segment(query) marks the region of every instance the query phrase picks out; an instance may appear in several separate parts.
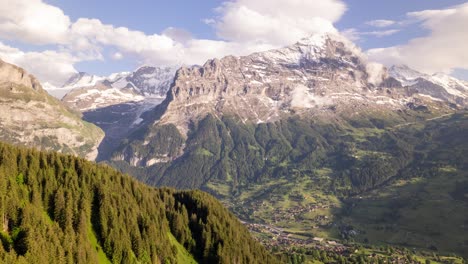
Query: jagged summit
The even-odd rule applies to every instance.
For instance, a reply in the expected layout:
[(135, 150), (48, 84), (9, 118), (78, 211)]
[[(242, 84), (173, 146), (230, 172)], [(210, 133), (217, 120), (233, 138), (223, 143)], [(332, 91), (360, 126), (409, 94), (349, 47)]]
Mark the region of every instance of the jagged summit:
[(0, 83), (8, 83), (12, 84), (21, 85), (32, 88), (34, 90), (39, 92), (43, 92), (42, 86), (38, 80), (23, 69), (14, 65), (7, 63), (0, 59)]
[(167, 109), (158, 122), (176, 124), (181, 131), (186, 131), (190, 120), (199, 118), (209, 113), (217, 115), (227, 114), (237, 116), (242, 120), (256, 123), (271, 122), (293, 113), (309, 112), (315, 114), (329, 113), (331, 108), (335, 112), (347, 111), (349, 107), (357, 110), (367, 105), (380, 102), (379, 108), (385, 105), (391, 108), (400, 107), (399, 97), (397, 93), (390, 95), (379, 86), (387, 77), (384, 67), (377, 67), (367, 62), (360, 50), (343, 39), (329, 34), (313, 35), (287, 47), (240, 57), (230, 56), (220, 59), (209, 60), (202, 66), (182, 67), (177, 73), (170, 91), (171, 95), (167, 100)]
[(468, 85), (467, 83), (450, 76), (444, 73), (436, 73), (431, 75), (419, 72), (404, 65), (397, 65), (389, 68), (389, 75), (401, 82), (403, 86), (408, 87), (411, 93), (417, 93), (431, 97), (437, 100), (441, 100), (463, 106), (468, 105)]
[(62, 100), (69, 106), (80, 111), (86, 111), (118, 104), (130, 102), (139, 102), (144, 100), (149, 97), (152, 98), (156, 97), (162, 100), (165, 96), (174, 77), (175, 72), (175, 68), (167, 67), (143, 66), (138, 68), (133, 72), (126, 72), (116, 73), (104, 78), (93, 76), (86, 74), (81, 74), (81, 79), (74, 82), (78, 84), (82, 82), (83, 86), (75, 85), (72, 87), (71, 91), (66, 94)]
[(149, 66), (145, 65), (145, 66), (140, 67), (127, 77), (126, 79), (133, 87), (139, 94), (146, 95), (154, 95), (158, 96), (163, 97), (165, 96), (174, 76), (175, 72), (175, 68), (171, 67), (159, 67)]
[[(281, 64), (285, 66), (301, 66), (305, 64), (316, 63), (322, 62), (326, 59), (334, 59), (342, 62), (343, 63), (357, 63), (365, 60), (360, 50), (349, 41), (339, 35), (327, 33), (328, 34), (317, 34), (304, 38), (294, 44), (285, 47), (264, 52), (253, 53), (250, 57), (260, 59), (261, 61), (276, 64)], [(353, 61), (346, 60), (347, 57), (354, 57)]]
[(392, 65), (388, 70), (390, 75), (401, 82), (404, 86), (410, 85), (414, 84), (415, 80), (420, 77), (424, 75), (423, 74), (413, 69), (412, 69), (406, 65)]
[(71, 89), (79, 87), (83, 87), (92, 86), (96, 84), (97, 82), (101, 81), (105, 78), (104, 77), (93, 75), (91, 75), (85, 72), (80, 72), (70, 77), (62, 86), (62, 88), (67, 88)]

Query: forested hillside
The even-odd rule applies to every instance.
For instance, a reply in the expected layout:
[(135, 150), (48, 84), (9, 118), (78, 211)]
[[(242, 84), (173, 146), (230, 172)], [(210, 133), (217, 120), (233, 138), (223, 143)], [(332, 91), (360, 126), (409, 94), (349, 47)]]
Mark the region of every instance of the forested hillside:
[(279, 261), (267, 252), (261, 245), (252, 239), (248, 231), (238, 220), (210, 195), (199, 191), (175, 191), (171, 189), (157, 189), (145, 186), (130, 177), (117, 172), (109, 167), (96, 165), (80, 158), (53, 153), (48, 153), (14, 147), (0, 142), (0, 194), (1, 231), (0, 262), (5, 263), (275, 263)]
[[(387, 243), (422, 248), (436, 248), (460, 254), (467, 251), (466, 230), (468, 204), (466, 203), (467, 157), (468, 114), (464, 111), (454, 114), (434, 116), (431, 112), (423, 110), (412, 110), (395, 114), (371, 112), (340, 120), (304, 119), (294, 117), (273, 123), (245, 124), (236, 119), (227, 117), (217, 118), (209, 115), (198, 123), (192, 124), (186, 143), (173, 125), (159, 126), (136, 132), (132, 141), (128, 143), (127, 150), (144, 156), (149, 153), (161, 160), (167, 160), (144, 168), (131, 166), (115, 160), (114, 165), (131, 172), (150, 184), (203, 189), (223, 200), (238, 217), (250, 223), (260, 223), (281, 228), (285, 234), (295, 234), (305, 241), (317, 236), (335, 239), (349, 239), (374, 243)], [(167, 159), (183, 147), (185, 153), (175, 160)], [(421, 219), (425, 219), (424, 228), (420, 228)], [(444, 215), (454, 216), (446, 219)]]

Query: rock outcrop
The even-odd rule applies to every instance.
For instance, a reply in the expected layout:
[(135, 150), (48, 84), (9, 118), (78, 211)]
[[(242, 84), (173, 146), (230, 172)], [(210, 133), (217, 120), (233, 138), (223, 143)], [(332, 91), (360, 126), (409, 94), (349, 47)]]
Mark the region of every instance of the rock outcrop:
[(97, 155), (97, 148), (101, 141), (104, 135), (101, 129), (89, 123), (82, 121), (78, 113), (73, 112), (67, 108), (59, 101), (48, 94), (42, 87), (38, 80), (23, 69), (8, 63), (0, 61), (0, 113), (0, 140), (27, 146), (33, 146), (45, 150), (53, 150), (82, 156), (94, 161)]

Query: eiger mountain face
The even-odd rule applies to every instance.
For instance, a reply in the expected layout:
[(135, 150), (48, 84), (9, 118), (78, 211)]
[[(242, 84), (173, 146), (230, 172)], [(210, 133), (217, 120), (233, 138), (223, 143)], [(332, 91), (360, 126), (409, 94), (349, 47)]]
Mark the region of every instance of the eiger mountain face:
[[(146, 128), (168, 127), (175, 126), (185, 142), (194, 126), (205, 117), (210, 116), (215, 119), (233, 118), (245, 125), (271, 124), (293, 117), (310, 120), (327, 120), (352, 119), (360, 115), (400, 115), (401, 111), (434, 106), (435, 112), (446, 113), (453, 111), (445, 102), (452, 102), (441, 94), (427, 94), (403, 87), (400, 81), (390, 76), (384, 68), (366, 62), (356, 47), (334, 35), (316, 35), (285, 48), (239, 57), (228, 56), (220, 60), (216, 59), (208, 61), (204, 66), (184, 67), (178, 71), (168, 97), (163, 104), (155, 109), (153, 114), (148, 114), (145, 124)], [(178, 150), (173, 152), (173, 156), (166, 152), (154, 156), (152, 151), (133, 151), (127, 148), (114, 158), (124, 160), (132, 164), (145, 165), (152, 164), (158, 160), (170, 160), (178, 157), (184, 152), (183, 143)], [(148, 132), (141, 144), (145, 149), (150, 139), (160, 135)], [(405, 121), (407, 116), (396, 118)]]
[[(175, 123), (181, 132), (185, 132), (190, 121), (204, 116), (208, 113), (237, 116), (242, 122), (265, 123), (275, 122), (294, 113), (307, 113), (317, 115), (326, 115), (332, 107), (334, 112), (342, 112), (351, 107), (357, 110), (370, 101), (376, 102), (379, 97), (386, 107), (397, 107), (398, 94), (393, 95), (378, 86), (385, 78), (384, 72), (379, 72), (374, 76), (370, 76), (360, 55), (353, 52), (354, 47), (350, 47), (328, 35), (320, 35), (305, 39), (287, 48), (254, 54), (244, 57), (227, 57), (220, 60), (215, 59), (207, 62), (203, 67), (182, 68), (178, 72), (171, 94), (173, 99), (169, 104), (159, 123)], [(340, 103), (352, 100), (352, 105)], [(377, 98), (374, 100), (365, 100), (370, 98)]]
[[(183, 188), (199, 188), (217, 196), (239, 217), (248, 223), (263, 223), (266, 232), (275, 238), (274, 228), (279, 228), (286, 234), (300, 234), (307, 237), (324, 236), (333, 239), (352, 239), (356, 241), (385, 242), (402, 245), (409, 242), (406, 231), (415, 233), (410, 245), (427, 248), (431, 245), (445, 251), (467, 252), (463, 237), (468, 236), (465, 229), (454, 236), (443, 233), (452, 227), (464, 225), (466, 218), (461, 212), (468, 209), (466, 202), (452, 203), (452, 194), (467, 193), (457, 188), (459, 182), (468, 182), (466, 171), (468, 143), (464, 139), (468, 126), (465, 98), (468, 94), (461, 81), (405, 71), (388, 70), (377, 64), (369, 63), (355, 46), (340, 37), (332, 35), (315, 35), (287, 47), (242, 57), (231, 56), (206, 62), (203, 66), (182, 67), (177, 73), (164, 102), (142, 115), (142, 119), (106, 158), (110, 164), (150, 184)], [(434, 191), (431, 186), (450, 175), (454, 176), (446, 181), (438, 199), (442, 208), (456, 212), (457, 217), (441, 220), (439, 215), (423, 209), (432, 206)], [(417, 217), (421, 217), (429, 223), (438, 223), (438, 236), (418, 229)], [(403, 202), (411, 196), (417, 197), (418, 204)], [(410, 204), (416, 208), (417, 216), (407, 211)], [(389, 210), (373, 210), (381, 207)]]
[(46, 92), (36, 78), (20, 68), (4, 62), (0, 60), (0, 113), (0, 140), (17, 144), (28, 146), (33, 146), (41, 149), (58, 151), (82, 156), (92, 160), (97, 156), (97, 148), (104, 136), (102, 130), (95, 126), (82, 120), (78, 114), (71, 111)]
[[(421, 103), (428, 100), (431, 105), (439, 99), (445, 102), (452, 102), (464, 105), (465, 101), (444, 95), (455, 89), (444, 86), (438, 94), (427, 89), (403, 89), (402, 81), (392, 76), (382, 67), (371, 63), (367, 63), (354, 45), (332, 35), (318, 35), (301, 41), (289, 47), (250, 55), (245, 57), (229, 57), (211, 60), (201, 67), (182, 68), (178, 72), (171, 92), (171, 98), (164, 113), (159, 120), (159, 124), (175, 124), (182, 133), (186, 133), (190, 122), (200, 119), (209, 113), (216, 116), (223, 115), (235, 116), (244, 122), (258, 123), (271, 123), (292, 115), (309, 115), (324, 116), (351, 115), (366, 109), (372, 111), (405, 109), (409, 103)], [(467, 94), (467, 89), (456, 91), (462, 96)], [(436, 100), (432, 100), (425, 95), (433, 96)]]

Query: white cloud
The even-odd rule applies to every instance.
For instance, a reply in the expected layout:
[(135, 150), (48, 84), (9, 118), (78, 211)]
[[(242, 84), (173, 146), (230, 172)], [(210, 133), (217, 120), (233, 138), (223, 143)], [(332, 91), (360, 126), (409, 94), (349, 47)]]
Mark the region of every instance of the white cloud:
[(60, 52), (48, 50), (41, 52), (23, 52), (18, 49), (8, 46), (0, 42), (0, 58), (8, 62), (24, 68), (29, 72), (34, 74), (39, 80), (44, 82), (47, 81), (57, 86), (63, 84), (70, 75), (76, 72), (73, 64), (79, 61), (79, 59), (65, 52)]
[(49, 82), (54, 85), (59, 85), (76, 71), (73, 65), (82, 61), (111, 59), (134, 58), (140, 63), (158, 65), (191, 64), (203, 64), (207, 59), (229, 55), (241, 55), (282, 46), (314, 33), (337, 32), (332, 23), (339, 20), (346, 10), (346, 5), (340, 0), (323, 0), (319, 1), (301, 0), (237, 0), (223, 3), (217, 10), (218, 17), (205, 19), (205, 23), (212, 26), (221, 40), (196, 39), (186, 30), (175, 28), (168, 28), (160, 34), (149, 35), (139, 31), (103, 23), (98, 19), (80, 18), (73, 22), (58, 8), (38, 0), (0, 0), (0, 39), (5, 39), (24, 42), (31, 45), (39, 45), (48, 44), (47, 49), (54, 45), (56, 50), (47, 50), (40, 52), (26, 52), (1, 44), (0, 49), (0, 57), (12, 63), (20, 65), (39, 77), (40, 80)]
[(383, 37), (393, 35), (401, 31), (402, 30), (397, 29), (381, 30), (365, 32), (358, 31), (356, 28), (350, 28), (342, 31), (341, 34), (349, 39), (353, 41), (357, 41), (361, 39), (362, 36), (368, 36)]
[(0, 0), (0, 37), (7, 39), (13, 39), (35, 44), (64, 43), (67, 41), (67, 36), (70, 23), (69, 17), (65, 15), (61, 9), (44, 3), (40, 0)]
[(217, 10), (221, 15), (214, 23), (218, 36), (226, 40), (243, 43), (248, 42), (266, 43), (274, 45), (284, 45), (313, 33), (332, 32), (336, 31), (332, 23), (339, 20), (346, 10), (345, 4), (340, 1), (336, 0), (308, 1), (310, 0), (291, 0), (287, 1), (277, 0), (238, 0), (234, 2), (225, 2)]
[(162, 32), (162, 36), (163, 35), (167, 36), (177, 42), (185, 44), (186, 43), (192, 39), (193, 39), (193, 37), (191, 33), (183, 29), (179, 28), (169, 27)]
[(368, 81), (373, 84), (376, 85), (380, 84), (384, 79), (386, 76), (385, 77), (384, 65), (377, 63), (371, 62), (366, 65), (366, 71), (368, 74)]
[(355, 28), (349, 28), (342, 31), (341, 32), (342, 35), (352, 41), (358, 41), (360, 38), (360, 32)]
[(386, 20), (380, 19), (382, 20), (376, 20), (368, 21), (364, 24), (375, 27), (382, 28), (388, 27), (396, 24), (398, 22), (396, 22), (392, 20)]
[(441, 10), (426, 10), (406, 14), (410, 18), (419, 21), (424, 28), (430, 31), (427, 36), (413, 39), (403, 45), (377, 49), (372, 49), (367, 52), (371, 59), (387, 64), (405, 64), (416, 69), (427, 73), (442, 72), (448, 73), (457, 68), (468, 69), (468, 54), (466, 51), (466, 44), (468, 41), (468, 34), (466, 34), (466, 25), (468, 25), (468, 3)]
[(401, 31), (398, 29), (391, 29), (389, 30), (377, 31), (365, 32), (359, 33), (362, 35), (370, 35), (374, 36), (379, 37), (389, 36), (397, 33)]
[(122, 57), (124, 57), (122, 53), (118, 52), (116, 52), (112, 54), (112, 58), (115, 60), (120, 60), (124, 58)]

